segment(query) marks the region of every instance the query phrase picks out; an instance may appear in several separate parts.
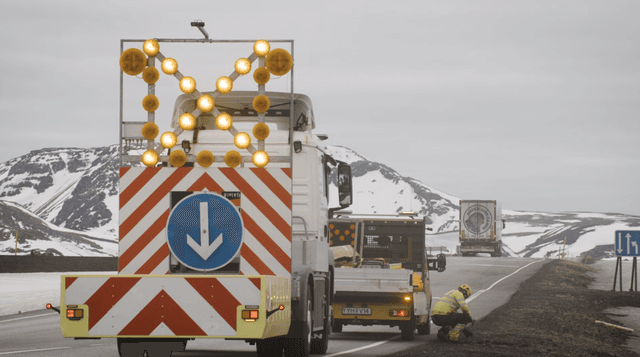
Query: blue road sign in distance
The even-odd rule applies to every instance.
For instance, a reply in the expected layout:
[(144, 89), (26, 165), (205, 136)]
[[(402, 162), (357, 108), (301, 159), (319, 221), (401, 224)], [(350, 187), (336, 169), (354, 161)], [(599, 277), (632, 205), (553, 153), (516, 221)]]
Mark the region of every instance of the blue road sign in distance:
[(639, 252), (640, 246), (640, 231), (615, 231), (615, 252), (617, 257), (625, 256), (629, 256), (634, 257), (640, 256)]
[(235, 205), (225, 197), (215, 193), (206, 192), (193, 194), (184, 198), (174, 206), (170, 214), (167, 225), (168, 245), (174, 256), (184, 265), (195, 270), (206, 271), (216, 270), (228, 264), (239, 251), (243, 240), (243, 224), (241, 216)]

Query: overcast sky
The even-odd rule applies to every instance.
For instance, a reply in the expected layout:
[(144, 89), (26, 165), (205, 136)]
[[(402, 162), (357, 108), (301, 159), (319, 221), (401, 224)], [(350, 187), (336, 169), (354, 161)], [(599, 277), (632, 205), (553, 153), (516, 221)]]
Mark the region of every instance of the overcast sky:
[[(201, 18), (212, 39), (294, 39), (295, 91), (312, 97), (318, 132), (329, 134), (328, 145), (343, 145), (434, 188), (462, 199), (495, 199), (503, 201), (506, 210), (618, 212), (640, 216), (640, 1), (326, 1), (305, 2), (251, 1), (54, 1), (0, 0), (0, 67), (2, 71), (0, 113), (2, 119), (0, 163), (45, 147), (91, 147), (115, 144), (118, 140), (120, 39), (177, 38), (203, 38), (189, 22)], [(200, 90), (212, 90), (217, 77), (231, 74), (233, 61), (197, 83)], [(189, 54), (162, 47), (164, 56), (177, 58), (182, 74), (189, 75)], [(285, 76), (266, 85), (268, 90), (288, 90)], [(170, 115), (172, 103), (161, 100), (161, 109)], [(245, 46), (244, 57), (252, 52)]]

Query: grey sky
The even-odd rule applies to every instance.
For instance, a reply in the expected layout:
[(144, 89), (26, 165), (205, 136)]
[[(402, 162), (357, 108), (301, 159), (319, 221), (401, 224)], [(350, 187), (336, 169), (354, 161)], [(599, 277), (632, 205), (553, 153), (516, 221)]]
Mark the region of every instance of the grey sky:
[[(434, 188), (463, 199), (502, 199), (505, 208), (523, 210), (616, 212), (640, 215), (640, 21), (639, 1), (321, 1), (315, 2), (161, 1), (0, 1), (0, 66), (3, 70), (0, 114), (4, 123), (0, 163), (43, 147), (93, 147), (117, 143), (119, 47), (121, 38), (202, 38), (201, 34), (188, 23), (200, 18), (213, 39), (295, 39), (295, 89), (312, 97), (319, 132), (329, 134), (328, 144), (346, 146), (374, 161), (381, 162)], [(270, 90), (286, 90), (287, 79), (282, 77)], [(188, 54), (175, 54), (182, 67), (188, 69)], [(172, 103), (161, 100), (161, 106), (170, 114)], [(212, 88), (216, 77), (199, 83)], [(226, 68), (216, 76), (231, 74)]]

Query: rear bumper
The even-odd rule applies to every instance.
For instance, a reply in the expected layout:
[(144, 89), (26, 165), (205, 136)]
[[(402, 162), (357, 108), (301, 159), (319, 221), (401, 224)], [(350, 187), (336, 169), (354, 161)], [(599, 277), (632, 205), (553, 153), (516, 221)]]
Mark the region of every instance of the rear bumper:
[[(286, 335), (291, 321), (291, 277), (263, 276), (207, 275), (62, 275), (61, 280), (61, 306), (60, 323), (64, 337), (85, 338), (144, 337), (163, 338), (211, 338), (258, 339)], [(242, 310), (258, 310), (258, 319), (242, 319)], [(67, 309), (81, 310), (81, 318), (67, 318)], [(284, 310), (273, 313), (267, 319), (267, 312), (276, 309), (280, 305), (284, 305)]]

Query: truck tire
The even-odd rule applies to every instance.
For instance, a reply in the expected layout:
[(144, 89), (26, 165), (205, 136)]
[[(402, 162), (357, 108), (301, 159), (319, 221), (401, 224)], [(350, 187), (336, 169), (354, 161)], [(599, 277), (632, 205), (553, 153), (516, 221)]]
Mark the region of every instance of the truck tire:
[(303, 328), (303, 337), (289, 338), (284, 345), (284, 352), (286, 357), (308, 357), (310, 353), (311, 337), (313, 327), (312, 294), (312, 289), (308, 284), (307, 289), (307, 300), (305, 312), (307, 320)]
[(257, 341), (256, 343), (257, 355), (259, 357), (281, 357), (283, 353), (284, 346), (284, 342), (283, 338), (276, 337)]
[(332, 324), (332, 331), (338, 333), (342, 332), (343, 325), (340, 323), (334, 320)]
[[(324, 298), (322, 303), (323, 313), (323, 329), (319, 337), (311, 340), (311, 354), (325, 354), (328, 348), (328, 344), (329, 338), (331, 331), (331, 315), (332, 313), (329, 296), (331, 287), (330, 286), (330, 278), (328, 282), (327, 280), (325, 285), (327, 288), (325, 291)], [(318, 337), (314, 332), (312, 337)]]
[(411, 320), (406, 322), (401, 325), (401, 336), (402, 340), (407, 341), (411, 341), (415, 340), (416, 320), (414, 315), (413, 314)]
[(429, 318), (426, 323), (422, 324), (417, 326), (418, 334), (423, 335), (429, 335), (430, 333), (431, 327), (431, 323)]

